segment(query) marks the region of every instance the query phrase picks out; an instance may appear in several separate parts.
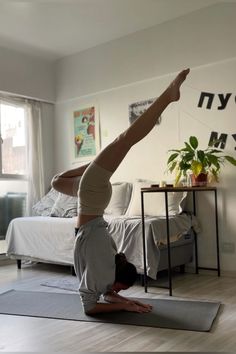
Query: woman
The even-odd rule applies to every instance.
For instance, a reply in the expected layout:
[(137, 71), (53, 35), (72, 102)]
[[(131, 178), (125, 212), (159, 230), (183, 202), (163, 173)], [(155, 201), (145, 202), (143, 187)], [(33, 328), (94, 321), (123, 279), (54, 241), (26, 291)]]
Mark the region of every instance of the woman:
[[(121, 290), (125, 290), (134, 284), (137, 274), (135, 267), (127, 261), (124, 254), (116, 254), (116, 249), (113, 241), (107, 230), (107, 224), (103, 218), (104, 211), (109, 203), (112, 191), (110, 179), (132, 146), (142, 139), (152, 130), (161, 114), (170, 103), (180, 99), (180, 87), (190, 70), (183, 70), (155, 102), (125, 131), (117, 137), (114, 141), (98, 154), (94, 161), (86, 165), (60, 174), (54, 177), (52, 185), (55, 189), (63, 193), (75, 196), (78, 190), (79, 203), (74, 254), (74, 263), (76, 274), (80, 281), (80, 294), (85, 313), (91, 315), (102, 312), (110, 312), (123, 310), (143, 313), (151, 311), (151, 306), (140, 302), (127, 299), (117, 294)], [(98, 300), (103, 293), (106, 303), (102, 303)]]

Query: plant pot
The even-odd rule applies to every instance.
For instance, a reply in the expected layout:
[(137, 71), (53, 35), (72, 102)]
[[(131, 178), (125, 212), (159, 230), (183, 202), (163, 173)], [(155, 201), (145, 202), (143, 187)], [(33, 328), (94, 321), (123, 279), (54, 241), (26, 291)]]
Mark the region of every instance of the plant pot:
[(207, 186), (208, 179), (208, 175), (205, 173), (201, 173), (197, 176), (196, 176), (193, 174), (190, 175), (191, 181), (191, 185), (194, 186)]

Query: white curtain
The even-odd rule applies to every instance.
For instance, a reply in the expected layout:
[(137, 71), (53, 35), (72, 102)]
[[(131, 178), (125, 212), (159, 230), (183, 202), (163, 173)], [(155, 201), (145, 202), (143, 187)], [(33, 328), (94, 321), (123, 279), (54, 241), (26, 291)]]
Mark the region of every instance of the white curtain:
[(42, 125), (41, 112), (42, 108), (40, 102), (30, 100), (26, 100), (26, 107), (28, 127), (28, 154), (27, 158), (28, 162), (28, 183), (27, 206), (26, 215), (32, 215), (32, 206), (41, 198), (45, 195), (44, 170), (43, 158), (42, 145)]
[(38, 101), (17, 97), (6, 94), (0, 93), (0, 102), (12, 105), (19, 106), (24, 106), (26, 114), (27, 138), (27, 168), (28, 172), (27, 175), (28, 187), (26, 209), (26, 215), (32, 215), (32, 206), (41, 198), (45, 195), (44, 170), (43, 154), (42, 141), (42, 121), (41, 117), (42, 107), (42, 103)]

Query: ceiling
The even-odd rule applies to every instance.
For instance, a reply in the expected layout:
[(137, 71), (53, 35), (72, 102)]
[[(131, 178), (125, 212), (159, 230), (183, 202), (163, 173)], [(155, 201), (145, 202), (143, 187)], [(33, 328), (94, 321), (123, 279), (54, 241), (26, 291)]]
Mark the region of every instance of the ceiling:
[[(5, 1), (0, 1), (0, 47), (4, 47), (40, 57), (49, 60), (55, 60), (87, 49), (147, 28), (178, 17), (208, 6), (221, 2), (228, 2), (225, 0), (73, 0), (58, 0), (42, 1), (38, 0), (30, 1), (13, 1), (9, 0)], [(231, 2), (236, 0), (228, 0)]]

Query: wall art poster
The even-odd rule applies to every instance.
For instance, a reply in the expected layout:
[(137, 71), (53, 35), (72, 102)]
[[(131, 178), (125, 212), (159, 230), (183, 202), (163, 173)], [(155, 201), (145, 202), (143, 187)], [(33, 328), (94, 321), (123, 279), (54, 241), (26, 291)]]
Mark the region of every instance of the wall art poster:
[(73, 114), (73, 140), (74, 146), (73, 151), (74, 151), (73, 155), (74, 159), (82, 159), (86, 160), (92, 157), (96, 156), (99, 148), (99, 123), (97, 118), (96, 120), (95, 107), (93, 106), (82, 109), (74, 111)]
[[(131, 125), (138, 117), (144, 113), (155, 100), (155, 98), (153, 98), (151, 99), (145, 100), (133, 103), (129, 105), (129, 121)], [(157, 124), (160, 124), (161, 120), (161, 116), (160, 116), (157, 121)]]

